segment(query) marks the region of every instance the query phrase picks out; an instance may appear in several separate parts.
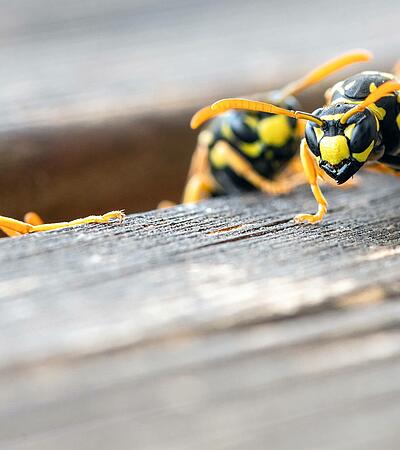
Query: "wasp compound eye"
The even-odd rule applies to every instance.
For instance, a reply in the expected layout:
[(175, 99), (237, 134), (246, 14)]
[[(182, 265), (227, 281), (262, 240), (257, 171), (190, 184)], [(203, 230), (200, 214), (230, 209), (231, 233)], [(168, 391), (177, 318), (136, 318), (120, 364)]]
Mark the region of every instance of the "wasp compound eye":
[(374, 139), (376, 142), (377, 126), (377, 122), (373, 114), (365, 110), (360, 120), (348, 125), (345, 130), (345, 135), (349, 138), (350, 144), (350, 148), (352, 153), (360, 153), (366, 150)]
[(305, 137), (308, 145), (312, 153), (316, 156), (320, 156), (319, 147), (319, 136), (318, 136), (321, 132), (323, 135), (321, 128), (316, 125), (309, 123), (307, 123), (305, 133)]

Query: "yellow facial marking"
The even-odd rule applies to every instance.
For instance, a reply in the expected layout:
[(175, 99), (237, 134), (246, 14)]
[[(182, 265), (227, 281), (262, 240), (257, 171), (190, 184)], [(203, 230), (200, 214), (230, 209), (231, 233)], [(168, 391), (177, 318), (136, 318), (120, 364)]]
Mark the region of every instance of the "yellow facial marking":
[(228, 122), (226, 121), (224, 121), (221, 127), (221, 132), (224, 138), (228, 140), (233, 140), (234, 138), (234, 134)]
[(274, 115), (266, 118), (260, 121), (258, 126), (258, 130), (260, 137), (265, 144), (270, 145), (277, 147), (283, 147), (293, 135), (294, 131), (290, 126), (288, 118), (286, 116), (278, 115)]
[(214, 168), (220, 169), (226, 166), (227, 161), (226, 160), (226, 153), (218, 146), (214, 146), (210, 151), (210, 160)]
[(340, 119), (343, 115), (343, 113), (338, 113), (340, 114), (333, 114), (321, 116), (320, 118), (324, 120), (340, 120)]
[(324, 133), (322, 129), (318, 127), (313, 127), (315, 135), (316, 135), (318, 142), (321, 140), (324, 135)]
[(399, 129), (400, 129), (400, 113), (399, 113), (396, 118), (396, 122)]
[(375, 141), (373, 140), (366, 150), (360, 153), (354, 153), (352, 154), (353, 158), (362, 163), (366, 161), (374, 146)]
[(261, 142), (257, 141), (253, 143), (247, 143), (241, 142), (240, 147), (241, 151), (247, 155), (253, 158), (260, 156), (263, 150), (263, 145)]
[(354, 123), (346, 127), (346, 129), (344, 131), (345, 136), (350, 139), (351, 139), (354, 128), (356, 124)]
[(342, 161), (350, 157), (350, 153), (345, 136), (342, 135), (338, 136), (324, 136), (320, 142), (320, 146), (321, 158), (329, 163), (333, 165), (337, 165)]

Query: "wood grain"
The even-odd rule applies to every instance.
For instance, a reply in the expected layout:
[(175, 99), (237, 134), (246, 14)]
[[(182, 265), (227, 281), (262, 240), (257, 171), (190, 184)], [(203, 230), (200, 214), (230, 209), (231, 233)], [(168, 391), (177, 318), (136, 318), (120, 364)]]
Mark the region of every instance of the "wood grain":
[(392, 177), (364, 175), (360, 188), (349, 191), (328, 189), (331, 210), (325, 222), (317, 226), (295, 225), (291, 219), (295, 213), (312, 210), (315, 206), (306, 187), (287, 197), (269, 198), (259, 195), (210, 200), (198, 205), (178, 207), (129, 216), (123, 225), (88, 226), (0, 241), (0, 449), (132, 449), (237, 449), (248, 448), (301, 449), (398, 449), (399, 404), (400, 244), (399, 230), (400, 184)]

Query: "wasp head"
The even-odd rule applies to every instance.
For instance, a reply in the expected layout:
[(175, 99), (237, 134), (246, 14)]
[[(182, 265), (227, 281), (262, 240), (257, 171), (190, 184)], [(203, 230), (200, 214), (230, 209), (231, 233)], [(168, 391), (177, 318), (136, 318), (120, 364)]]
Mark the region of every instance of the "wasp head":
[(305, 137), (309, 148), (316, 157), (320, 167), (339, 184), (344, 183), (358, 171), (367, 160), (378, 159), (383, 153), (383, 148), (379, 131), (379, 123), (376, 117), (370, 110), (366, 109), (351, 116), (346, 122), (342, 124), (341, 119), (345, 113), (354, 107), (354, 105), (345, 103), (337, 103), (317, 110), (312, 113), (323, 121), (321, 126), (312, 122), (307, 122)]

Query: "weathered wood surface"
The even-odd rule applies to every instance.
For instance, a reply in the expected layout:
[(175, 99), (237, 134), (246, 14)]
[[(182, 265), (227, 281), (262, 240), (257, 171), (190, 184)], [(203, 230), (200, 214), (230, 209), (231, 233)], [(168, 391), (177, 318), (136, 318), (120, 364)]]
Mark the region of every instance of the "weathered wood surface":
[(314, 450), (397, 450), (399, 445), (400, 389), (400, 183), (394, 178), (366, 174), (359, 189), (350, 191), (328, 190), (331, 210), (323, 224), (315, 226), (295, 225), (291, 219), (295, 213), (315, 208), (307, 188), (285, 198), (269, 198), (259, 195), (207, 201), (201, 204), (129, 216), (123, 225), (94, 226), (0, 241), (0, 449), (81, 449), (235, 449)]
[[(379, 5), (379, 14), (375, 14), (377, 1), (367, 0), (325, 2), (322, 12), (312, 0), (294, 2), (255, 0), (248, 2), (241, 0), (150, 0), (71, 0), (64, 2), (49, 0), (1, 0), (0, 31), (0, 168), (1, 214), (20, 215), (31, 209), (38, 210), (49, 219), (62, 219), (105, 209), (125, 208), (129, 211), (138, 211), (154, 207), (162, 197), (178, 199), (196, 137), (188, 128), (189, 117), (200, 105), (219, 97), (275, 88), (301, 75), (316, 64), (349, 48), (366, 47), (375, 52), (376, 60), (367, 67), (389, 69), (399, 56), (400, 37), (397, 32), (400, 3), (396, 0), (388, 0)], [(306, 109), (317, 106), (325, 83), (304, 98)]]

